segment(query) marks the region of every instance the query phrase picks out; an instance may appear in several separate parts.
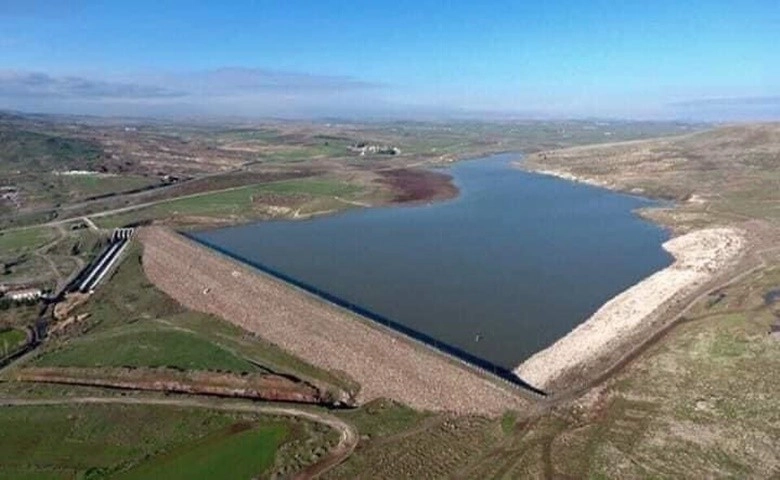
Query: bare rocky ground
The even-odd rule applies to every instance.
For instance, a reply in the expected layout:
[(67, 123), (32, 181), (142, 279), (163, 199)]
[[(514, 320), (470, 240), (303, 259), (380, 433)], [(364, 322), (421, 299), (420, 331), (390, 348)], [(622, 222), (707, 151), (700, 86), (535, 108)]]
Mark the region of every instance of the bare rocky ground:
[(487, 378), (432, 351), (391, 332), (370, 324), (365, 320), (272, 278), (228, 259), (169, 230), (151, 226), (139, 233), (144, 246), (143, 263), (145, 274), (156, 286), (188, 308), (217, 315), (276, 344), (291, 353), (316, 366), (333, 371), (343, 371), (361, 385), (358, 402), (384, 397), (404, 403), (416, 409), (496, 416), (510, 409), (523, 411), (532, 404), (520, 391)]

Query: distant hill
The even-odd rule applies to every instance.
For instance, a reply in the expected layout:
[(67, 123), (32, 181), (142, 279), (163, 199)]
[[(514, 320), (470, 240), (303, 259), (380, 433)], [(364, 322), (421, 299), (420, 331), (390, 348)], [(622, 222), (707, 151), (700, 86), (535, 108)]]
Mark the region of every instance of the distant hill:
[(0, 169), (6, 172), (10, 170), (23, 170), (27, 173), (50, 170), (92, 170), (98, 168), (103, 152), (101, 146), (95, 142), (53, 134), (42, 133), (7, 125), (0, 124)]

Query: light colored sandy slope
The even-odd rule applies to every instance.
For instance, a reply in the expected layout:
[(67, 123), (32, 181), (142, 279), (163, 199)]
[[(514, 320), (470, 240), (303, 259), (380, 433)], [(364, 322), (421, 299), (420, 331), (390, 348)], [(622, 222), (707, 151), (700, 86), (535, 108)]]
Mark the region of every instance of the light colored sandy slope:
[(146, 275), (155, 285), (190, 309), (211, 313), (258, 335), (310, 363), (328, 370), (345, 372), (362, 385), (358, 401), (366, 401), (380, 397), (390, 398), (419, 409), (490, 415), (499, 415), (508, 409), (524, 410), (531, 404), (512, 388), (504, 386), (399, 335), (374, 326), (368, 321), (239, 263), (233, 261), (171, 231), (158, 227), (144, 228), (139, 235), (144, 245), (143, 265)]
[(547, 388), (556, 378), (573, 369), (586, 365), (612, 349), (620, 346), (627, 336), (642, 328), (648, 318), (674, 299), (684, 295), (708, 281), (718, 272), (735, 261), (743, 249), (745, 242), (742, 232), (731, 228), (714, 228), (692, 232), (668, 241), (662, 246), (675, 257), (675, 262), (667, 268), (652, 275), (621, 293), (605, 304), (587, 320), (548, 348), (537, 353), (520, 365), (514, 372), (522, 379), (539, 388)]
[(534, 169), (533, 173), (555, 177), (570, 181), (592, 185), (607, 188), (611, 186), (608, 182), (592, 178), (574, 174), (563, 170), (541, 169)]

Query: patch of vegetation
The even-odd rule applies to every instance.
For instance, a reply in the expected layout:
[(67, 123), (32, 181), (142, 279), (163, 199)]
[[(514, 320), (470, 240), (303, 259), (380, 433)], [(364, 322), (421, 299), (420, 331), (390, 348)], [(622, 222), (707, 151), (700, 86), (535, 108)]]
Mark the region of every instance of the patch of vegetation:
[(3, 357), (11, 353), (23, 344), (27, 337), (26, 333), (24, 331), (17, 329), (9, 329), (5, 330), (0, 330), (0, 357)]
[[(711, 306), (706, 298), (693, 311), (693, 320), (673, 330), (664, 341), (646, 353), (617, 378), (604, 395), (613, 400), (603, 408), (604, 414), (588, 420), (588, 427), (569, 430), (564, 436), (566, 447), (555, 452), (552, 460), (555, 465), (563, 465), (579, 458), (574, 469), (558, 471), (564, 476), (583, 472), (607, 478), (653, 476), (661, 472), (668, 477), (768, 477), (775, 471), (780, 460), (766, 439), (780, 438), (780, 403), (775, 393), (780, 387), (780, 376), (775, 374), (780, 368), (780, 343), (771, 339), (767, 333), (774, 317), (768, 307), (763, 307), (762, 293), (778, 283), (777, 270), (769, 270), (754, 275), (724, 290), (723, 301)], [(582, 449), (572, 449), (573, 444), (582, 445)]]
[(14, 363), (0, 373), (0, 395), (9, 398), (45, 399), (58, 398), (62, 398), (67, 396), (100, 397), (118, 397), (126, 395), (126, 391), (97, 387), (85, 386), (19, 382), (14, 380), (16, 363)]
[(24, 254), (13, 258), (4, 260), (0, 264), (0, 278), (3, 283), (28, 285), (32, 284), (45, 290), (52, 287), (54, 283), (52, 270), (46, 260), (40, 256), (29, 254)]
[[(250, 219), (258, 215), (257, 208), (265, 206), (261, 200), (258, 206), (255, 200), (269, 194), (286, 195), (303, 195), (315, 198), (341, 196), (350, 198), (360, 192), (361, 188), (341, 181), (309, 178), (279, 181), (271, 183), (234, 188), (229, 190), (164, 201), (152, 206), (129, 212), (94, 219), (101, 227), (110, 228), (126, 225), (134, 222), (178, 216), (187, 216), (242, 219)], [(350, 205), (339, 202), (340, 208), (346, 208)]]
[(31, 305), (27, 304), (7, 303), (0, 299), (0, 328), (11, 327), (23, 327), (32, 324), (38, 317), (40, 308), (37, 304)]
[(413, 427), (423, 420), (432, 416), (433, 414), (416, 411), (404, 405), (384, 399), (379, 399), (368, 403), (356, 410), (343, 412), (339, 415), (345, 420), (356, 426), (360, 434), (373, 438), (379, 438), (393, 435)]
[[(407, 424), (403, 430), (389, 435), (379, 435), (363, 441), (360, 446), (347, 461), (324, 476), (324, 478), (361, 478), (384, 479), (407, 478), (450, 478), (459, 473), (465, 478), (494, 478), (490, 476), (468, 475), (468, 467), (476, 462), (505, 438), (496, 420), (466, 416), (454, 417), (440, 415), (427, 422), (418, 422), (413, 426)], [(394, 423), (392, 416), (399, 412), (388, 410), (391, 416), (387, 418), (390, 424)], [(372, 424), (383, 429), (381, 421)]]
[(273, 465), (275, 453), (287, 434), (287, 429), (282, 423), (273, 425), (251, 426), (242, 431), (235, 432), (236, 428), (214, 434), (193, 444), (183, 446), (161, 456), (150, 460), (131, 470), (114, 478), (121, 480), (158, 478), (168, 480), (201, 478), (218, 479), (234, 479), (255, 478)]
[(305, 380), (320, 382), (329, 385), (337, 386), (347, 391), (356, 392), (360, 389), (351, 379), (341, 375), (337, 372), (329, 372), (318, 368), (288, 353), (276, 345), (266, 341), (260, 337), (249, 333), (231, 324), (213, 316), (191, 312), (166, 317), (166, 321), (177, 327), (196, 332), (204, 338), (209, 339), (245, 359), (274, 372), (290, 374)]
[(22, 170), (27, 172), (53, 170), (69, 170), (73, 169), (92, 170), (98, 168), (100, 158), (103, 152), (102, 148), (96, 143), (80, 139), (19, 129), (0, 125), (0, 164), (8, 170)]
[(43, 253), (53, 257), (67, 258), (72, 260), (75, 257), (79, 258), (88, 263), (96, 256), (107, 243), (109, 239), (108, 233), (98, 232), (90, 229), (85, 226), (73, 229), (73, 226), (80, 224), (74, 223), (63, 226), (67, 229), (67, 234), (61, 241), (54, 244)]
[(504, 433), (507, 434), (511, 433), (515, 426), (517, 422), (517, 413), (512, 411), (507, 411), (501, 418), (501, 428)]
[(53, 228), (47, 227), (32, 227), (23, 229), (4, 231), (0, 231), (0, 258), (31, 251), (46, 244), (56, 238), (56, 233)]
[(0, 228), (5, 229), (9, 228), (26, 227), (41, 224), (55, 220), (57, 217), (57, 212), (53, 209), (38, 210), (21, 212), (12, 207), (5, 207), (5, 211), (0, 211)]
[(26, 338), (26, 334), (20, 330), (16, 329), (9, 329), (0, 331), (0, 344), (4, 344), (10, 346), (15, 346)]
[[(208, 465), (213, 478), (234, 478), (240, 465), (261, 468), (242, 478), (260, 473), (273, 462), (275, 449), (285, 440), (286, 425), (278, 421), (264, 422), (236, 437), (229, 434), (234, 426), (258, 421), (257, 416), (245, 414), (237, 415), (201, 409), (186, 409), (163, 406), (95, 405), (53, 405), (44, 406), (3, 407), (0, 413), (0, 478), (104, 478), (133, 467), (143, 465), (151, 456), (156, 463), (165, 458), (182, 459), (173, 464), (181, 466), (197, 457), (216, 461)], [(171, 464), (151, 463), (163, 467)], [(204, 449), (212, 448), (207, 456)], [(200, 478), (197, 474), (187, 478)], [(155, 478), (147, 476), (129, 478)]]
[(294, 427), (286, 442), (277, 449), (275, 464), (269, 478), (291, 478), (296, 473), (319, 460), (334, 448), (340, 440), (340, 435), (338, 431), (323, 424), (310, 422), (292, 418), (289, 423)]
[(132, 191), (145, 188), (160, 183), (157, 179), (134, 174), (111, 175), (96, 175), (49, 175), (45, 177), (45, 181), (59, 191), (69, 200), (77, 200), (89, 197), (95, 197), (108, 194)]
[(271, 183), (258, 187), (259, 191), (289, 194), (305, 194), (317, 196), (350, 196), (360, 192), (361, 188), (357, 186), (337, 180), (319, 179), (294, 179)]
[(99, 334), (89, 335), (71, 342), (66, 346), (41, 357), (37, 363), (41, 366), (81, 367), (166, 367), (184, 370), (201, 370), (224, 371), (238, 373), (259, 371), (258, 367), (197, 334), (154, 325), (152, 321), (146, 320), (126, 329), (118, 328)]
[(39, 255), (39, 250), (57, 238), (57, 231), (50, 227), (41, 226), (16, 230), (0, 231), (0, 282), (11, 284), (35, 284), (46, 289), (54, 283), (52, 266)]

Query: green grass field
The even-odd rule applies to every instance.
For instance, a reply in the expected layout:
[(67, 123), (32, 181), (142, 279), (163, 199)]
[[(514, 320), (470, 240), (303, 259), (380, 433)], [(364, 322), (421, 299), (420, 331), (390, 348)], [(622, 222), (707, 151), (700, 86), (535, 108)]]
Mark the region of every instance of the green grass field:
[[(273, 464), (275, 450), (285, 439), (288, 429), (284, 421), (264, 420), (260, 424), (256, 415), (224, 413), (202, 409), (187, 409), (162, 406), (94, 405), (56, 405), (52, 406), (0, 407), (0, 479), (34, 479), (111, 478), (119, 472), (139, 466), (139, 470), (130, 470), (129, 478), (250, 478)], [(182, 474), (192, 461), (204, 458), (210, 461), (198, 465), (209, 469), (210, 476), (193, 475), (197, 470), (189, 469), (190, 477), (171, 477), (171, 468), (182, 467)], [(258, 427), (235, 435), (227, 434), (238, 425), (242, 425), (252, 421)], [(151, 458), (150, 470), (142, 466)], [(159, 472), (165, 476), (149, 476)]]
[(188, 480), (200, 478), (209, 479), (244, 479), (255, 478), (273, 465), (275, 453), (287, 434), (287, 428), (282, 424), (249, 427), (245, 431), (234, 432), (230, 429), (216, 433), (198, 442), (183, 446), (173, 451), (152, 459), (125, 473), (111, 477), (119, 480), (152, 479), (156, 478), (170, 480)]
[(191, 216), (220, 218), (249, 219), (256, 215), (255, 210), (256, 197), (269, 194), (288, 195), (304, 195), (314, 197), (342, 197), (351, 198), (360, 192), (361, 188), (341, 181), (324, 179), (307, 179), (288, 180), (258, 185), (254, 185), (218, 192), (165, 201), (152, 206), (124, 213), (94, 219), (102, 228), (112, 228), (128, 224), (135, 221), (157, 219), (175, 216)]
[(26, 340), (27, 336), (25, 332), (19, 329), (9, 329), (0, 331), (0, 356), (4, 356), (14, 351)]
[(193, 333), (178, 330), (147, 320), (132, 325), (128, 328), (121, 327), (105, 332), (76, 339), (63, 348), (42, 357), (36, 364), (42, 366), (83, 367), (166, 367), (187, 370), (201, 370), (224, 371), (238, 373), (259, 371), (258, 367), (218, 345)]
[(32, 227), (23, 229), (0, 232), (0, 258), (7, 256), (31, 251), (55, 239), (56, 235), (55, 229), (48, 227)]
[(145, 187), (159, 183), (158, 179), (137, 175), (51, 175), (46, 179), (72, 199), (76, 199), (132, 190)]
[(259, 192), (270, 192), (288, 194), (305, 194), (317, 196), (350, 196), (360, 192), (362, 188), (338, 180), (318, 179), (293, 179), (261, 185), (257, 187)]

